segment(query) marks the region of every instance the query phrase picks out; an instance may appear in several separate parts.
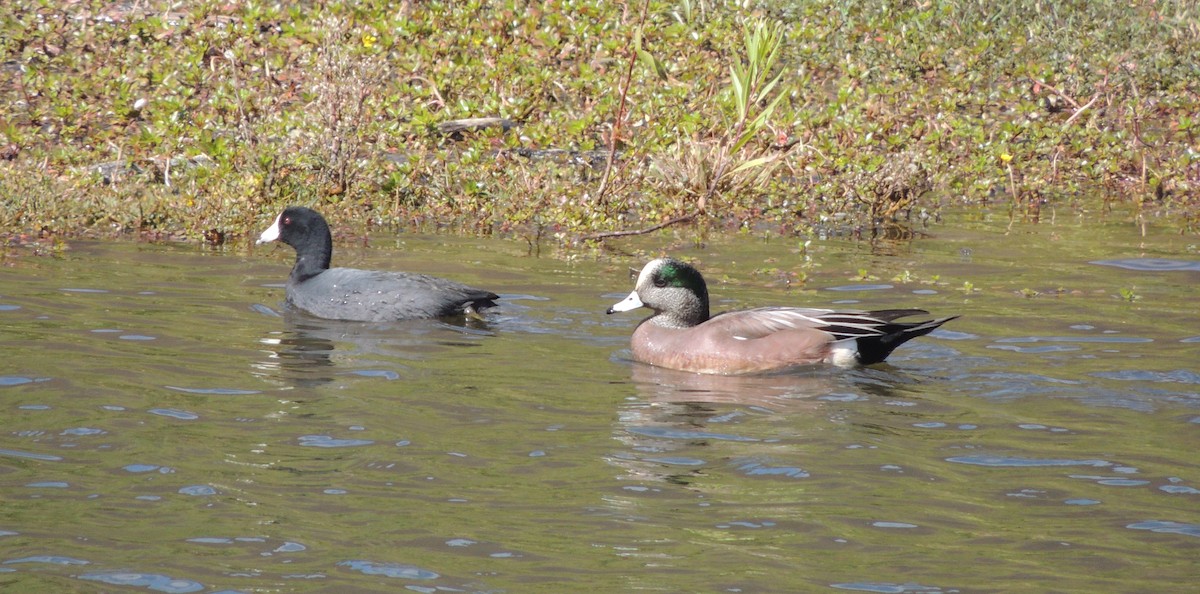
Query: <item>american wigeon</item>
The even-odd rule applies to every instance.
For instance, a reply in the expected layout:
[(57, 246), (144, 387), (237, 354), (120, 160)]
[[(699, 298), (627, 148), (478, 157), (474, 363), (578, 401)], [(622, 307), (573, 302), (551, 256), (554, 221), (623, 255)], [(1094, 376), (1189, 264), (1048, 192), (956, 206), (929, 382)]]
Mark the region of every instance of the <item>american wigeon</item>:
[(898, 318), (929, 313), (919, 309), (900, 309), (863, 312), (789, 307), (764, 307), (723, 313), (710, 317), (706, 283), (698, 270), (689, 264), (668, 257), (649, 262), (640, 273), (634, 291), (626, 298), (608, 309), (608, 314), (645, 307), (655, 312), (639, 324), (632, 335), (631, 344), (634, 359), (644, 363), (679, 370), (712, 374), (737, 374), (768, 371), (813, 364), (831, 364), (842, 367), (854, 367), (881, 362), (899, 345), (911, 339), (927, 334), (957, 316), (911, 323), (894, 322)]
[(328, 319), (375, 322), (474, 315), (480, 309), (495, 306), (496, 294), (437, 277), (417, 274), (330, 267), (332, 252), (332, 240), (328, 224), (320, 214), (308, 208), (292, 206), (284, 210), (258, 239), (257, 244), (279, 240), (295, 249), (297, 257), (286, 286), (287, 303), (316, 316)]

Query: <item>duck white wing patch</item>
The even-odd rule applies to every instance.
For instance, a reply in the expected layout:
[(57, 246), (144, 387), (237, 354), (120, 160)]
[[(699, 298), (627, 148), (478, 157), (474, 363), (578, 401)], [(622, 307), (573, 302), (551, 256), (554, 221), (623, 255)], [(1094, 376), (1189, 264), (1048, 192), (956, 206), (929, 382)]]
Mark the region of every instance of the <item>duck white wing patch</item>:
[(822, 330), (831, 334), (839, 340), (880, 336), (885, 334), (885, 328), (889, 322), (865, 312), (831, 312), (818, 317)]
[[(887, 329), (900, 310), (887, 310), (879, 312), (839, 311), (824, 309), (785, 307), (764, 307), (725, 314), (736, 316), (743, 337), (756, 337), (789, 330), (813, 329), (828, 333), (837, 341), (881, 336), (887, 333)], [(902, 310), (906, 312), (925, 313), (919, 310)]]
[(765, 307), (744, 311), (752, 317), (753, 321), (763, 333), (768, 333), (807, 328), (819, 328), (828, 325), (818, 317), (822, 314), (832, 313), (828, 310), (779, 307)]

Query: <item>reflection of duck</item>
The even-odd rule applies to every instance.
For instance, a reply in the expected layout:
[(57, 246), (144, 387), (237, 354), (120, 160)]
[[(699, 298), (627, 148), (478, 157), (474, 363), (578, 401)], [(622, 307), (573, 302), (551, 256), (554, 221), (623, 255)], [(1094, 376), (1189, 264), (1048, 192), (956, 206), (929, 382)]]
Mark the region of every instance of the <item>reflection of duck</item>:
[(626, 445), (626, 449), (610, 458), (610, 462), (624, 470), (629, 478), (637, 480), (661, 480), (686, 485), (709, 464), (715, 448), (721, 450), (720, 459), (727, 459), (731, 452), (741, 452), (749, 459), (763, 456), (776, 446), (763, 446), (764, 438), (750, 430), (753, 421), (775, 416), (796, 416), (807, 418), (824, 404), (815, 398), (833, 392), (839, 377), (823, 369), (812, 369), (807, 372), (750, 376), (703, 375), (632, 363), (631, 368), (632, 379), (639, 398), (621, 407), (616, 439)]
[(841, 424), (838, 402), (915, 396), (920, 380), (887, 365), (837, 372), (819, 366), (777, 374), (730, 376), (694, 374), (632, 362), (631, 375), (638, 397), (621, 406), (614, 438), (627, 447), (611, 456), (608, 461), (624, 470), (626, 479), (664, 481), (689, 485), (715, 462), (735, 467), (737, 472), (749, 475), (795, 477), (808, 476), (797, 462), (805, 455), (788, 447), (781, 449), (779, 443), (807, 435), (809, 426), (826, 427), (832, 422)]
[(412, 320), (384, 324), (318, 319), (299, 312), (285, 310), (282, 316), (284, 328), (270, 333), (260, 341), (268, 358), (254, 364), (260, 375), (277, 378), (292, 387), (311, 387), (331, 382), (338, 373), (398, 378), (405, 366), (399, 363), (388, 363), (390, 359), (419, 360), (446, 348), (476, 346), (478, 337), (490, 335), (485, 323), (474, 318), (442, 320)]
[(756, 407), (768, 412), (784, 413), (814, 410), (817, 406), (814, 397), (828, 393), (834, 386), (835, 378), (826, 371), (814, 369), (804, 373), (729, 376), (693, 373), (634, 363), (631, 367), (632, 379), (639, 393), (646, 402), (657, 405), (676, 404), (712, 404)]
[(763, 372), (813, 364), (829, 364), (849, 368), (883, 362), (899, 344), (929, 333), (954, 317), (914, 322), (896, 322), (900, 318), (928, 313), (918, 308), (861, 312), (788, 307), (768, 307), (726, 312), (710, 317), (708, 292), (703, 277), (693, 266), (677, 260), (662, 258), (649, 262), (641, 271), (634, 290), (629, 296), (609, 309), (608, 314), (647, 306), (655, 313), (637, 326), (630, 341), (635, 360), (663, 367), (708, 374), (733, 374)]

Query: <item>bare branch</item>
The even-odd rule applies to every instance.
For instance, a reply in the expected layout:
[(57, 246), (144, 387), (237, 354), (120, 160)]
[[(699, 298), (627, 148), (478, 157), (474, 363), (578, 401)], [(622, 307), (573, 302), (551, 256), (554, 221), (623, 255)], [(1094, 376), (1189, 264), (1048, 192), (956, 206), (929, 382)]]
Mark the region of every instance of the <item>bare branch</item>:
[(692, 212), (649, 227), (640, 229), (603, 232), (581, 237), (580, 241), (586, 242), (591, 241), (597, 241), (610, 238), (634, 236), (643, 235), (654, 232), (673, 225), (689, 222), (697, 218), (705, 213), (704, 208), (699, 208)]

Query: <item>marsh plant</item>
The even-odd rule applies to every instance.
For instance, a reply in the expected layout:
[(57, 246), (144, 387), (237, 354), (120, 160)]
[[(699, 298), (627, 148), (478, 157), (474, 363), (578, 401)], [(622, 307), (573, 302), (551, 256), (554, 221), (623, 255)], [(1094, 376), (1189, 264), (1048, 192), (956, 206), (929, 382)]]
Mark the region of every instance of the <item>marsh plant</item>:
[(786, 149), (771, 145), (770, 137), (762, 134), (772, 122), (772, 117), (781, 101), (788, 96), (790, 89), (782, 82), (785, 74), (778, 66), (785, 36), (784, 25), (779, 22), (757, 21), (746, 25), (742, 50), (730, 63), (727, 90), (716, 98), (721, 118), (716, 129), (704, 131), (705, 138), (680, 138), (663, 152), (651, 157), (655, 186), (664, 196), (686, 199), (698, 213), (706, 213), (710, 199), (727, 194), (740, 195), (765, 190)]
[[(233, 3), (219, 2), (54, 3), (12, 0), (0, 6), (0, 227), (7, 233), (140, 233), (193, 239), (243, 237), (285, 202), (318, 206), (339, 222), (576, 239), (694, 224), (810, 235), (817, 221), (857, 229), (930, 223), (945, 205), (1004, 209), (1015, 220), (1036, 222), (1057, 211), (1125, 213), (1143, 225), (1160, 221), (1188, 234), (1200, 227), (1200, 77), (1200, 9), (1192, 3), (927, 1), (718, 2), (709, 0), (538, 3), (390, 2)], [(447, 133), (443, 123), (492, 116), (509, 124)]]

